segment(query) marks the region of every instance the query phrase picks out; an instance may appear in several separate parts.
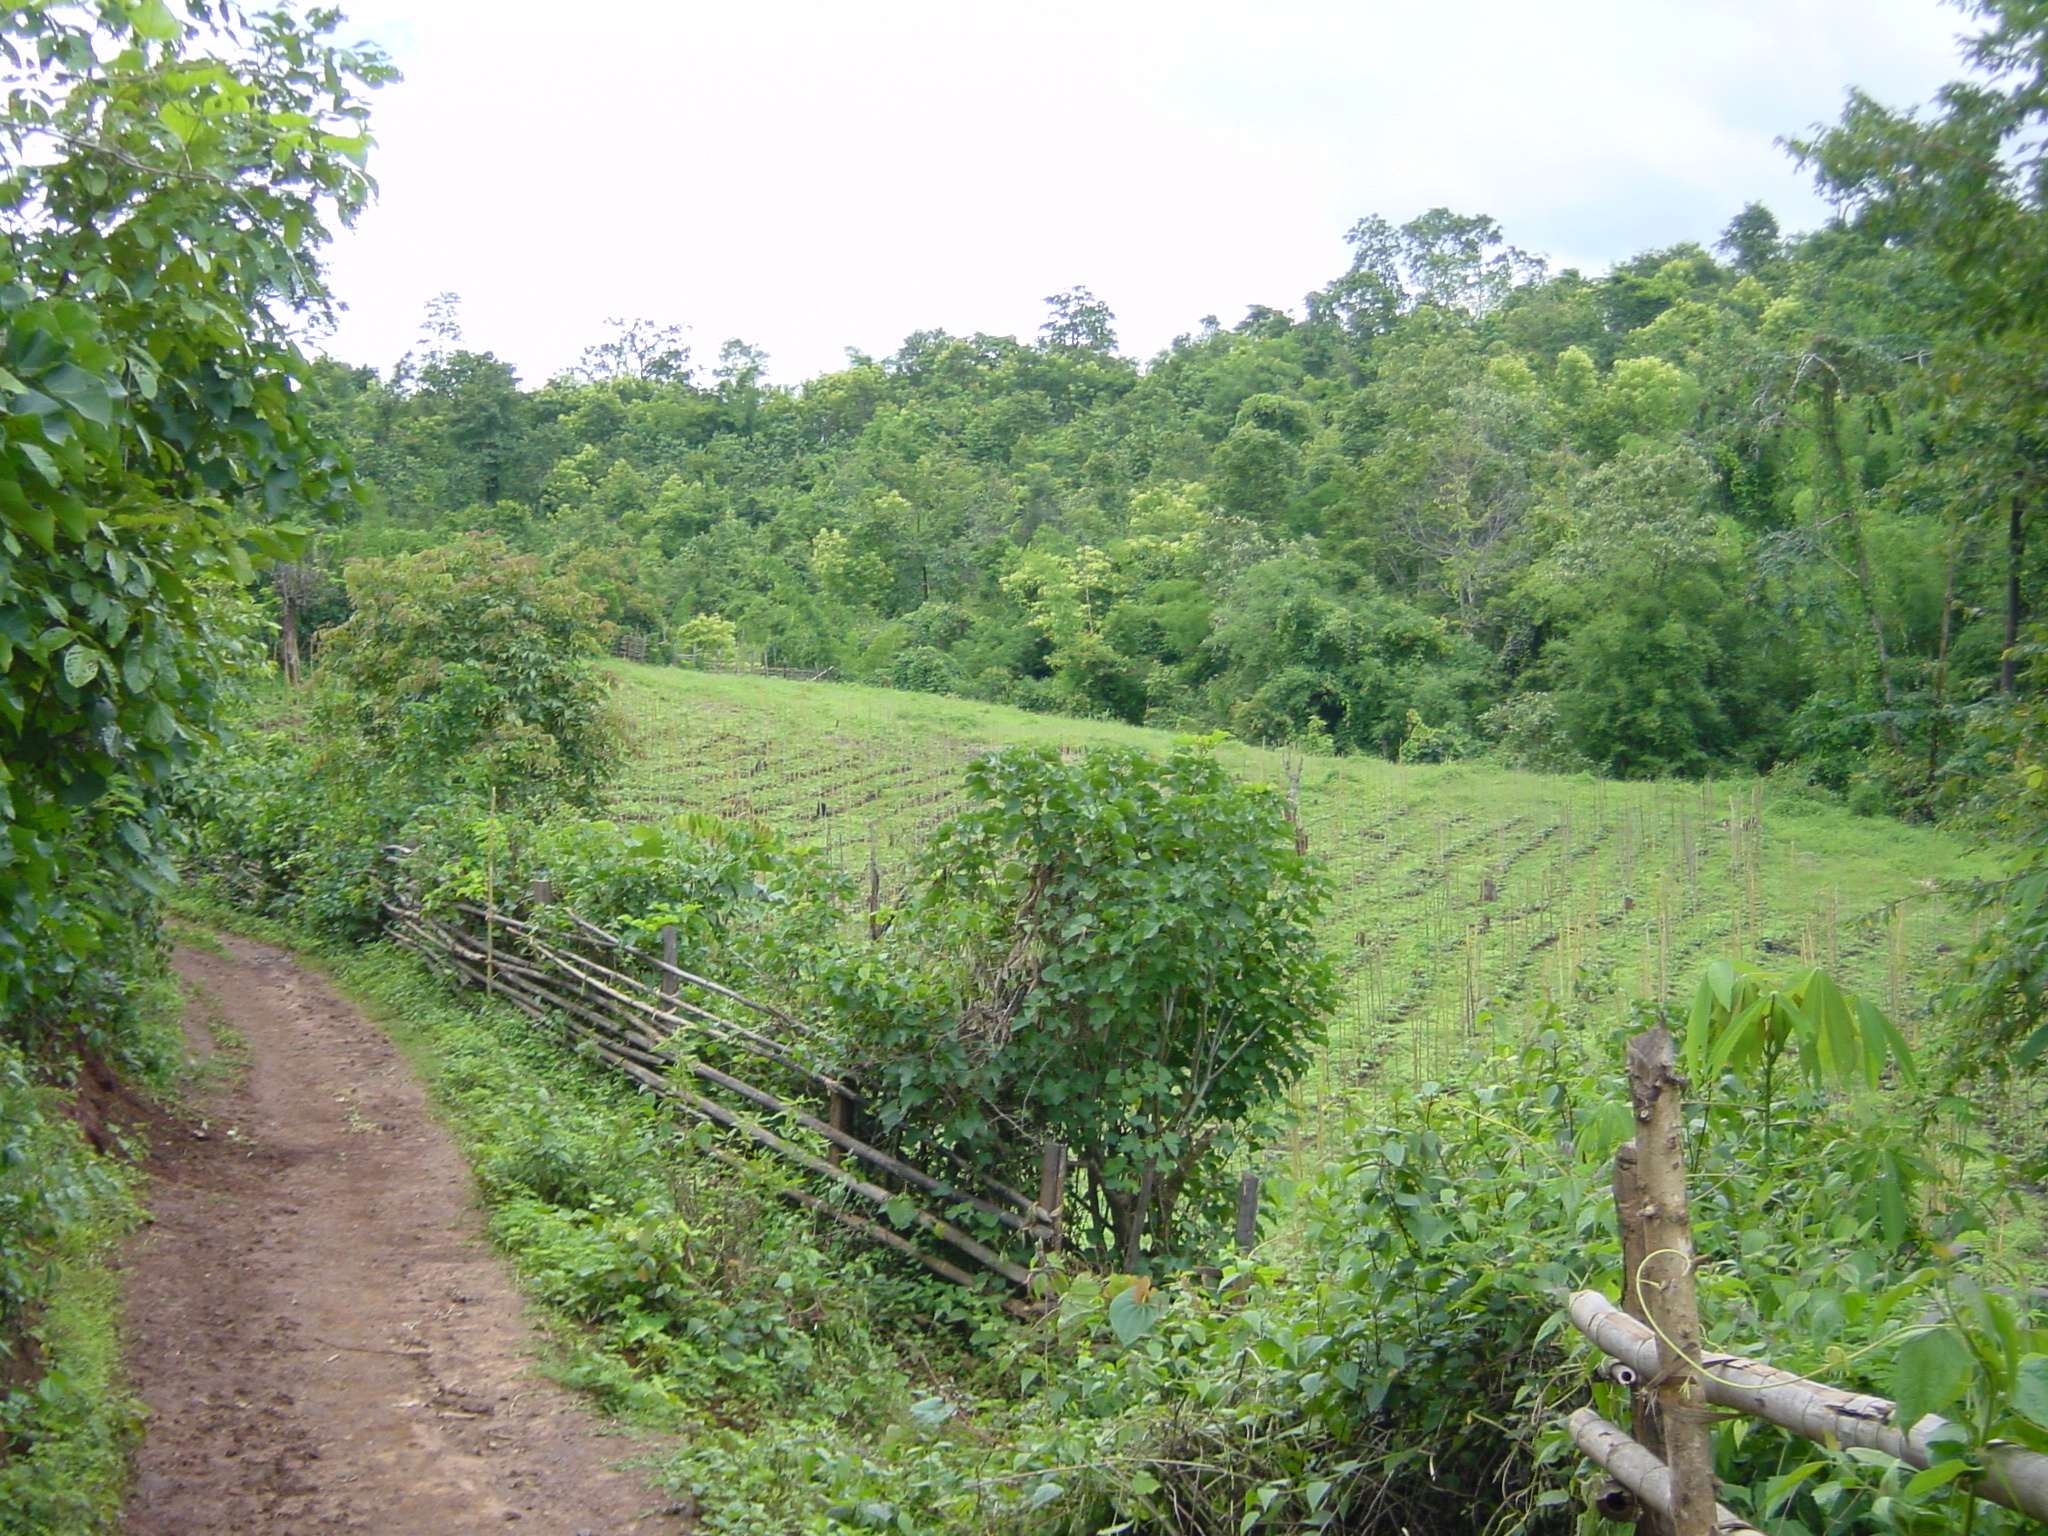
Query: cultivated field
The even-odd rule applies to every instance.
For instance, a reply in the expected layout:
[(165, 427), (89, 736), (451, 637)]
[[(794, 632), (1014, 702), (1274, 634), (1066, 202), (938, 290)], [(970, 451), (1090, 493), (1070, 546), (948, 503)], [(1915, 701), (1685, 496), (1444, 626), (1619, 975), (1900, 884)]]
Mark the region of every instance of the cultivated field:
[[(1771, 964), (1823, 963), (1885, 1005), (1911, 1033), (1944, 952), (1967, 937), (1959, 921), (1928, 894), (1932, 882), (1972, 868), (1959, 842), (1934, 830), (1856, 817), (1755, 781), (1628, 784), (1463, 766), (1405, 766), (1362, 758), (1311, 758), (1299, 764), (1299, 802), (1311, 849), (1328, 863), (1337, 889), (1326, 932), (1345, 974), (1345, 997), (1321, 1071), (1302, 1090), (1311, 1125), (1375, 1080), (1454, 1077), (1469, 1045), (1499, 1031), (1526, 1037), (1546, 999), (1585, 1019), (1624, 1018), (1632, 997), (1686, 1002), (1706, 960), (1724, 954)], [(934, 695), (619, 665), (620, 697), (637, 735), (618, 810), (632, 817), (692, 808), (758, 818), (821, 849), (855, 875), (867, 870), (871, 848), (893, 899), (926, 835), (955, 805), (962, 766), (977, 752), (1014, 743), (1170, 745), (1166, 733), (1027, 713)], [(1239, 773), (1286, 787), (1290, 768), (1279, 753), (1228, 745), (1222, 755)]]

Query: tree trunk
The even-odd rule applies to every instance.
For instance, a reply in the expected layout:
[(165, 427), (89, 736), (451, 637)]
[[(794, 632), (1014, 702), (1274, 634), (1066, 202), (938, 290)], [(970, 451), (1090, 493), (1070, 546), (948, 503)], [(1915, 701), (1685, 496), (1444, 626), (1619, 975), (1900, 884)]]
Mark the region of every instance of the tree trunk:
[[(1878, 606), (1875, 585), (1860, 506), (1861, 488), (1852, 485), (1840, 438), (1838, 386), (1832, 374), (1826, 374), (1820, 390), (1821, 439), (1838, 493), (1842, 512), (1849, 525), (1854, 564), (1853, 573), (1874, 640), (1881, 693), (1888, 713), (1895, 708), (1892, 659)], [(1900, 734), (1896, 718), (1886, 719), (1885, 733), (1893, 748), (1900, 746)]]
[[(1645, 1324), (1650, 1318), (1642, 1300), (1639, 1281), (1650, 1253), (1645, 1240), (1637, 1145), (1630, 1140), (1617, 1149), (1612, 1167), (1612, 1185), (1622, 1243), (1622, 1310)], [(1656, 1393), (1643, 1384), (1649, 1377), (1641, 1374), (1630, 1392), (1631, 1430), (1634, 1439), (1661, 1464), (1667, 1452), (1658, 1418)], [(1655, 1503), (1646, 1502), (1637, 1522), (1644, 1536), (1671, 1536), (1672, 1528), (1668, 1514)]]
[(1944, 592), (1933, 689), (1934, 705), (1930, 721), (1926, 781), (1926, 793), (1932, 795), (1939, 768), (1944, 722), (1949, 699), (1948, 680), (1948, 663), (1953, 634), (1953, 622), (1956, 603), (1956, 575), (1960, 552), (1960, 534), (1952, 528), (1945, 561)]
[(2010, 502), (2008, 522), (2008, 566), (2005, 609), (2005, 651), (2001, 666), (1999, 688), (2001, 693), (2009, 697), (2015, 693), (2019, 668), (2019, 659), (2016, 653), (2024, 617), (2022, 601), (2022, 564), (2025, 557), (2023, 503), (2017, 495)]
[(275, 584), (280, 600), (279, 655), (284, 680), (289, 685), (296, 685), (300, 679), (302, 659), (299, 635), (297, 598), (293, 573), (286, 567)]

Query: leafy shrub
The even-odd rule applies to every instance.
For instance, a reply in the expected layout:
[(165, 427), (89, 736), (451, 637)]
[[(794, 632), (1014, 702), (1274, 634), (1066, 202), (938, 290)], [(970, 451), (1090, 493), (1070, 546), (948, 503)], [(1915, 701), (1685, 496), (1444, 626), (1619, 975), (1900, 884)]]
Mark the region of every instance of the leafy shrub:
[(1093, 751), (1071, 763), (1048, 749), (1014, 749), (982, 758), (967, 771), (968, 809), (937, 831), (924, 865), (923, 892), (878, 948), (850, 948), (822, 980), (886, 1124), (904, 1137), (972, 1154), (1013, 1180), (1044, 1137), (1068, 1147), (1085, 1187), (1071, 1226), (1092, 1255), (1133, 1264), (1141, 1253), (1199, 1252), (1222, 1211), (1220, 1171), (1238, 1149), (1259, 1136), (1320, 1035), (1333, 981), (1313, 931), (1325, 885), (1298, 847), (1281, 798), (1271, 788), (1238, 784), (1201, 745), (1183, 746), (1162, 762), (1132, 751)]
[(913, 645), (899, 651), (890, 662), (886, 676), (889, 685), (900, 689), (936, 693), (952, 693), (960, 680), (953, 659), (945, 652), (929, 645)]
[(408, 556), (355, 561), (346, 569), (353, 617), (323, 633), (318, 673), (319, 717), (329, 742), (325, 776), (367, 772), (389, 777), (412, 804), (425, 804), (459, 791), (537, 805), (593, 805), (620, 758), (620, 726), (606, 705), (607, 681), (594, 662), (605, 652), (599, 602), (565, 578), (546, 576), (534, 557), (516, 555), (495, 536), (467, 535), (455, 543)]
[[(423, 816), (412, 829), (417, 846), (406, 868), (430, 908), (465, 901), (517, 904), (535, 881), (547, 879), (560, 906), (603, 926), (633, 950), (658, 950), (662, 928), (673, 925), (693, 968), (711, 970), (727, 981), (775, 994), (785, 994), (841, 925), (850, 893), (845, 879), (807, 849), (791, 846), (764, 824), (736, 822), (701, 813), (633, 825), (563, 816), (534, 826), (515, 819), (456, 811)], [(545, 909), (534, 917), (545, 924), (561, 917)]]

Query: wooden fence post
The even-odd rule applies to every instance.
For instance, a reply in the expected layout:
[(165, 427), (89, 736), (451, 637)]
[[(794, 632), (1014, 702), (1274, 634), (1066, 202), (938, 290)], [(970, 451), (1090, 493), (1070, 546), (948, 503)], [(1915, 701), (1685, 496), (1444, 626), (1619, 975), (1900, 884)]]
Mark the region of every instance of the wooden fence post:
[(1235, 1235), (1236, 1247), (1241, 1255), (1249, 1255), (1257, 1245), (1257, 1223), (1261, 1194), (1261, 1179), (1257, 1172), (1248, 1169), (1241, 1177), (1236, 1210)]
[(679, 932), (676, 924), (665, 924), (660, 931), (663, 964), (667, 969), (662, 974), (659, 986), (659, 995), (664, 1005), (673, 1004), (679, 994), (679, 981), (675, 971), (679, 964)]
[(553, 881), (543, 878), (534, 880), (531, 884), (529, 894), (531, 903), (536, 906), (545, 906), (554, 902), (554, 888)]
[[(1710, 1416), (1698, 1370), (1703, 1348), (1694, 1275), (1694, 1252), (1683, 1161), (1683, 1079), (1676, 1070), (1675, 1046), (1669, 1030), (1660, 1027), (1632, 1039), (1627, 1052), (1629, 1086), (1636, 1124), (1634, 1182), (1641, 1257), (1634, 1261), (1631, 1283), (1658, 1339), (1659, 1370), (1649, 1388), (1655, 1399), (1654, 1419), (1670, 1474), (1669, 1531), (1672, 1536), (1711, 1536), (1717, 1516)], [(1626, 1234), (1630, 1217), (1621, 1218)]]
[[(828, 1090), (828, 1121), (832, 1128), (843, 1133), (850, 1132), (851, 1105), (847, 1097), (836, 1086)], [(843, 1164), (844, 1152), (837, 1144), (828, 1144), (827, 1157), (832, 1166), (837, 1167)]]
[[(1644, 1310), (1637, 1281), (1649, 1252), (1644, 1233), (1637, 1144), (1633, 1140), (1623, 1143), (1615, 1153), (1612, 1172), (1612, 1188), (1622, 1245), (1622, 1310), (1648, 1324), (1650, 1315)], [(1657, 1394), (1631, 1372), (1629, 1376), (1632, 1436), (1661, 1462), (1667, 1452), (1657, 1417)], [(1635, 1517), (1644, 1536), (1670, 1536), (1671, 1526), (1667, 1516), (1653, 1507), (1643, 1506)]]
[(1050, 1236), (1043, 1240), (1042, 1246), (1045, 1252), (1058, 1252), (1063, 1243), (1062, 1214), (1067, 1167), (1067, 1150), (1059, 1141), (1049, 1138), (1042, 1142), (1041, 1163), (1041, 1178), (1038, 1205), (1039, 1213), (1050, 1231)]

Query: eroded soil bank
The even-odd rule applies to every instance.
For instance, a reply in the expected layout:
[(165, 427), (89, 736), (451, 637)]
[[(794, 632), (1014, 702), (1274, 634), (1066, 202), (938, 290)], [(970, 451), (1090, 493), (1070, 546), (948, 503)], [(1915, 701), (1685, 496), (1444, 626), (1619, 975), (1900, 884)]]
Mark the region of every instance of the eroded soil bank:
[(195, 1045), (216, 1054), (213, 1083), (152, 1133), (150, 1225), (128, 1252), (130, 1370), (150, 1417), (125, 1528), (130, 1536), (312, 1536), (339, 1531), (446, 1536), (515, 1530), (537, 1536), (667, 1536), (689, 1529), (685, 1513), (638, 1477), (613, 1467), (637, 1448), (533, 1369), (531, 1333), (504, 1265), (484, 1247), (466, 1164), (389, 1039), (322, 980), (274, 947), (229, 938), (222, 953), (184, 946), (175, 963), (191, 990)]

